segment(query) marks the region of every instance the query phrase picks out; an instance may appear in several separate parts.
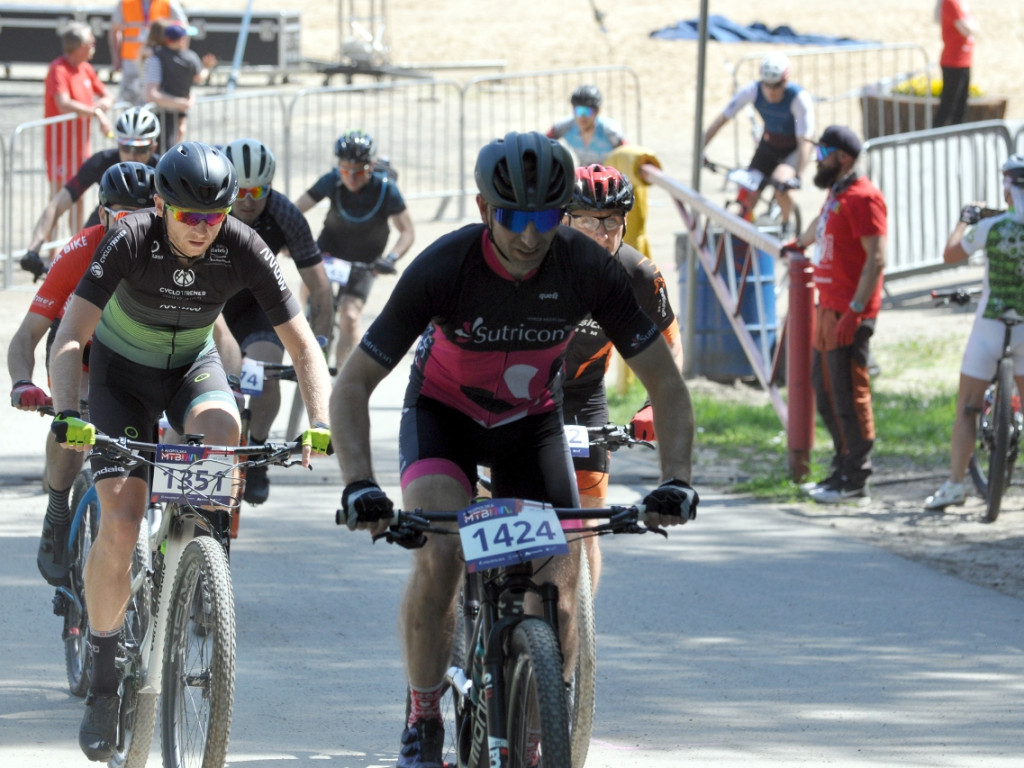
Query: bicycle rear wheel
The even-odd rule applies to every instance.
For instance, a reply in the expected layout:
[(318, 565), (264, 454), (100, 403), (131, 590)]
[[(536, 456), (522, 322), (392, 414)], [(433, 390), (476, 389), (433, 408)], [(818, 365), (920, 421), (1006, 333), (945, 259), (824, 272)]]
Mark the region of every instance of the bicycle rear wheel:
[(1000, 511), (1002, 498), (1008, 483), (1011, 466), (1009, 458), (1012, 409), (1011, 401), (1013, 390), (1013, 361), (1009, 358), (1002, 358), (999, 364), (992, 411), (994, 436), (993, 447), (989, 464), (987, 506), (985, 519), (989, 522), (994, 522), (998, 517)]
[[(91, 653), (87, 638), (88, 630), (88, 620), (84, 597), (84, 568), (98, 529), (98, 500), (93, 489), (92, 474), (88, 468), (83, 468), (76, 477), (71, 490), (69, 502), (74, 519), (70, 571), (69, 569), (70, 590), (78, 602), (66, 600), (63, 638), (65, 651), (66, 672), (71, 694), (83, 698), (88, 691), (91, 678)], [(81, 505), (82, 509), (79, 516), (78, 510)]]
[(232, 716), (235, 679), (235, 620), (232, 587), (228, 562), (222, 546), (211, 537), (199, 536), (188, 543), (184, 550), (174, 582), (168, 619), (164, 666), (164, 688), (162, 698), (162, 743), (165, 768), (220, 768), (225, 762)]
[(120, 713), (120, 736), (118, 750), (108, 764), (113, 768), (144, 768), (148, 760), (155, 727), (157, 695), (141, 692), (145, 682), (143, 664), (144, 644), (148, 642), (152, 613), (152, 583), (149, 577), (150, 550), (148, 525), (144, 521), (140, 530), (131, 568), (132, 592), (126, 611), (122, 639), (122, 648), (117, 661), (121, 668), (122, 694)]
[(583, 768), (588, 753), (595, 709), (596, 667), (596, 631), (591, 573), (585, 547), (581, 547), (580, 571), (577, 589), (577, 617), (579, 644), (576, 665), (570, 682), (569, 695), (570, 728), (573, 768)]
[(562, 677), (561, 654), (557, 638), (552, 627), (542, 619), (526, 618), (513, 629), (511, 647), (506, 666), (505, 684), (510, 768), (527, 768), (538, 764), (548, 768), (571, 768), (572, 761), (565, 687)]

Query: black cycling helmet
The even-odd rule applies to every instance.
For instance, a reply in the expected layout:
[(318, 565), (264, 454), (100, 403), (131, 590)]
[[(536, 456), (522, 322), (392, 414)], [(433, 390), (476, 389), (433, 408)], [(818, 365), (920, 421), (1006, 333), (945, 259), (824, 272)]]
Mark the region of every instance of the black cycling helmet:
[(375, 152), (375, 144), (373, 138), (361, 130), (354, 130), (346, 133), (339, 137), (335, 144), (335, 154), (339, 160), (344, 160), (356, 164), (368, 164), (372, 162)]
[(154, 182), (154, 169), (146, 164), (135, 162), (120, 162), (107, 169), (99, 182), (99, 203), (103, 206), (119, 206), (136, 209), (153, 206)]
[(221, 150), (197, 141), (185, 141), (174, 146), (163, 155), (157, 165), (155, 175), (155, 189), (165, 203), (178, 208), (202, 211), (222, 210), (231, 206), (237, 197), (238, 187), (237, 175), (231, 162)]
[(1002, 167), (1002, 172), (1009, 182), (1015, 186), (1024, 186), (1024, 155), (1011, 155), (1005, 162)]
[(600, 109), (602, 102), (602, 95), (599, 89), (593, 85), (581, 85), (574, 90), (571, 96), (571, 102), (572, 106), (585, 106)]
[(570, 211), (583, 210), (615, 210), (627, 212), (633, 208), (635, 199), (633, 187), (630, 181), (615, 168), (596, 164), (575, 168), (575, 185), (572, 199), (566, 209)]
[(568, 150), (558, 142), (538, 132), (510, 132), (502, 139), (497, 139), (484, 146), (478, 154), (475, 169), (475, 180), (481, 195), (488, 204), (498, 207), (529, 211), (563, 208), (571, 201), (573, 193), (573, 163)]

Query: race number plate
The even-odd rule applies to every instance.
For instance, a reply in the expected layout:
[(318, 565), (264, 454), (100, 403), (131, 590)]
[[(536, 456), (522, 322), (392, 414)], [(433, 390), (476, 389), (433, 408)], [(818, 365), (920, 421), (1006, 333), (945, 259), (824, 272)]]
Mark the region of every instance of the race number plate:
[(195, 505), (208, 505), (233, 506), (231, 474), (224, 471), (234, 466), (234, 457), (230, 449), (223, 446), (158, 445), (151, 489), (151, 502), (185, 502)]
[(586, 426), (580, 425), (565, 425), (564, 429), (570, 452), (572, 457), (588, 457), (590, 454), (590, 444), (588, 432)]
[(469, 572), (521, 563), (536, 558), (568, 554), (568, 545), (554, 509), (541, 503), (516, 499), (488, 499), (472, 505), (459, 513), (460, 538)]
[(264, 386), (264, 365), (263, 361), (255, 360), (245, 357), (242, 362), (241, 381), (241, 390), (243, 394), (257, 396), (261, 394)]
[(343, 286), (347, 285), (351, 274), (351, 262), (330, 256), (324, 256), (323, 261), (326, 272), (330, 281), (338, 285)]

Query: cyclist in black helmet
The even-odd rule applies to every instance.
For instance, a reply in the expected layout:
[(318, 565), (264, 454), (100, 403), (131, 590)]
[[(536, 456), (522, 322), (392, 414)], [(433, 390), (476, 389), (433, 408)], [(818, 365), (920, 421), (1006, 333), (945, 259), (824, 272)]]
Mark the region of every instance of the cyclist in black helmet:
[[(395, 275), (397, 262), (412, 246), (415, 235), (412, 219), (394, 178), (386, 171), (375, 167), (376, 151), (374, 139), (364, 132), (356, 130), (344, 134), (335, 142), (336, 167), (323, 176), (295, 202), (299, 210), (305, 212), (326, 197), (330, 204), (317, 242), (332, 271), (351, 265), (339, 298), (339, 332), (336, 349), (336, 361), (340, 367), (359, 340), (361, 314), (377, 275)], [(388, 245), (391, 225), (398, 231), (398, 238), (389, 250)]]
[[(47, 337), (47, 360), (53, 339), (71, 296), (107, 231), (128, 213), (153, 205), (153, 169), (140, 163), (124, 162), (110, 167), (104, 174), (99, 183), (100, 224), (86, 228), (74, 236), (59, 252), (9, 345), (7, 363), (12, 382), (11, 405), (28, 411), (51, 404), (50, 397), (33, 380), (36, 347)], [(69, 501), (70, 489), (82, 464), (82, 454), (60, 450), (51, 434), (46, 440), (44, 481), (48, 489), (48, 501), (36, 564), (47, 582), (54, 586), (66, 584), (69, 567), (67, 545), (70, 520)], [(85, 403), (87, 391), (84, 387), (79, 399)]]
[[(239, 189), (234, 168), (222, 152), (199, 142), (179, 143), (160, 159), (155, 172), (155, 209), (127, 216), (104, 237), (70, 304), (52, 347), (53, 405), (58, 414), (50, 426), (58, 441), (75, 450), (88, 450), (96, 432), (152, 441), (159, 416), (164, 412), (176, 433), (203, 434), (209, 444), (238, 445), (240, 416), (211, 334), (227, 298), (248, 287), (273, 323), (294, 363), (312, 427), (303, 434), (305, 465), (313, 452), (326, 453), (330, 448), (327, 406), (329, 376), (322, 352), (281, 275), (274, 254), (252, 229), (227, 215)], [(148, 473), (145, 465), (127, 470), (94, 455), (91, 462), (103, 516), (87, 565), (86, 595), (94, 662), (85, 716), (79, 734), (80, 747), (91, 760), (109, 760), (116, 747), (120, 704), (115, 659), (128, 591), (129, 562), (148, 497)], [(90, 339), (90, 424), (78, 411), (82, 350)]]
[[(39, 252), (47, 240), (52, 237), (55, 226), (60, 217), (81, 201), (82, 196), (88, 188), (100, 181), (105, 171), (117, 163), (133, 161), (155, 167), (160, 155), (154, 154), (156, 140), (160, 132), (160, 125), (155, 113), (144, 107), (134, 107), (123, 112), (115, 123), (114, 130), (117, 141), (117, 147), (102, 150), (91, 155), (59, 191), (53, 196), (35, 224), (26, 252), (20, 262), (22, 268), (34, 274), (37, 280), (48, 269)], [(100, 223), (98, 207), (85, 222), (84, 227), (90, 227)], [(79, 223), (83, 213), (79, 209), (77, 216)]]
[(578, 165), (588, 165), (604, 162), (608, 154), (617, 147), (626, 144), (622, 129), (612, 120), (598, 116), (602, 105), (602, 96), (600, 91), (595, 85), (581, 85), (573, 91), (570, 100), (573, 110), (573, 115), (558, 122), (547, 132), (549, 138), (562, 139), (574, 153)]
[[(693, 419), (688, 392), (664, 339), (636, 302), (626, 274), (603, 249), (581, 233), (558, 225), (573, 193), (574, 175), (569, 151), (541, 133), (511, 133), (481, 148), (475, 170), (481, 224), (467, 226), (434, 242), (404, 270), (389, 301), (344, 365), (332, 394), (331, 413), (345, 486), (339, 515), (350, 527), (382, 531), (393, 504), (373, 479), (367, 402), (373, 390), (419, 338), (404, 404), (399, 437), (403, 507), (450, 511), (466, 507), (475, 494), (478, 462), (490, 466), (494, 496), (536, 499), (560, 506), (579, 505), (560, 409), (564, 355), (575, 326), (589, 313), (600, 323), (652, 395), (661, 449), (663, 484), (645, 498), (656, 523), (681, 524), (694, 515), (699, 498), (690, 486)], [(411, 706), (401, 739), (400, 768), (439, 766), (444, 734), (437, 705), (447, 661), (454, 598), (462, 571), (458, 539), (434, 536), (416, 554), (401, 611)], [(575, 543), (568, 558), (556, 558), (545, 571), (560, 587), (560, 621), (567, 670), (575, 665), (575, 586), (580, 551)]]

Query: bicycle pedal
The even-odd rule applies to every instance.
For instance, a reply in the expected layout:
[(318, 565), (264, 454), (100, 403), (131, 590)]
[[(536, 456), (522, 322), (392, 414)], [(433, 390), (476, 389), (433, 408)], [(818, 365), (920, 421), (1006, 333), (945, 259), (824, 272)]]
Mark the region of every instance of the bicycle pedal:
[(58, 590), (54, 595), (52, 602), (53, 612), (55, 616), (66, 617), (68, 614), (72, 603), (68, 596), (62, 592)]

